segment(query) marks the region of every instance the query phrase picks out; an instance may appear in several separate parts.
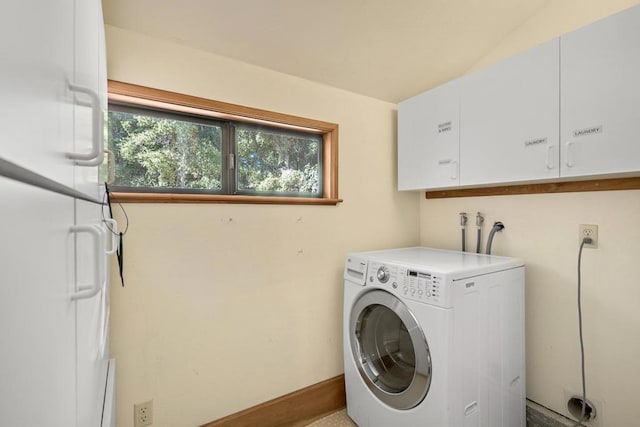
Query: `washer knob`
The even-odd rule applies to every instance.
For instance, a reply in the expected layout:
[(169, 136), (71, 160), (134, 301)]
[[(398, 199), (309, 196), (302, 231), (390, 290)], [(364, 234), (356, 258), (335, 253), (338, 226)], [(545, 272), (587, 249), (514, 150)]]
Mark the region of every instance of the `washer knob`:
[(377, 273), (377, 278), (381, 283), (385, 283), (389, 280), (390, 276), (389, 270), (387, 266), (382, 266), (378, 268)]

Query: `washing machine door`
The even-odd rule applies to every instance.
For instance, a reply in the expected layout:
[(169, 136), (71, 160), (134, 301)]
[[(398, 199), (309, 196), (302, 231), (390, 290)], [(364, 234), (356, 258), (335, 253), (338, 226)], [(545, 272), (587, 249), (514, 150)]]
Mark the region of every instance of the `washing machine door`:
[(410, 309), (398, 298), (389, 292), (377, 289), (364, 293), (355, 301), (350, 316), (350, 339), (352, 352), (356, 365), (363, 380), (378, 399), (393, 408), (400, 410), (410, 409), (420, 404), (428, 393), (431, 382), (432, 366), (428, 344), (420, 326)]

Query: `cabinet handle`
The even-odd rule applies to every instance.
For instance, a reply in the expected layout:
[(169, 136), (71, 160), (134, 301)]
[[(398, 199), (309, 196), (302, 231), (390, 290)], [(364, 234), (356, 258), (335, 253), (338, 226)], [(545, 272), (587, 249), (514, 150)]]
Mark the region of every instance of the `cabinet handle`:
[(103, 151), (108, 154), (107, 173), (107, 184), (110, 185), (114, 183), (115, 181), (115, 156), (113, 151), (106, 149)]
[(547, 152), (546, 167), (550, 170), (554, 168), (554, 167), (551, 161), (552, 154), (554, 146), (553, 145), (549, 145), (547, 148)]
[(73, 84), (69, 84), (69, 89), (74, 92), (81, 93), (89, 97), (90, 104), (80, 102), (79, 105), (90, 105), (92, 112), (92, 150), (88, 153), (69, 153), (68, 157), (76, 161), (75, 163), (80, 166), (96, 166), (102, 163), (104, 155), (103, 132), (103, 113), (100, 107), (100, 100), (98, 94), (91, 89)]
[(570, 141), (566, 143), (566, 166), (569, 167), (573, 167), (574, 165), (574, 163), (571, 154), (571, 148), (574, 144), (574, 142), (572, 141)]
[(452, 175), (449, 177), (453, 180), (458, 179), (458, 162), (457, 160), (453, 160), (451, 163), (452, 167)]
[(71, 298), (72, 301), (91, 298), (98, 294), (102, 288), (102, 272), (104, 260), (104, 248), (101, 231), (96, 227), (92, 225), (78, 225), (70, 227), (70, 231), (74, 233), (87, 233), (91, 235), (93, 239), (93, 245), (95, 260), (93, 275), (93, 282), (91, 285), (79, 286), (79, 291), (72, 293)]

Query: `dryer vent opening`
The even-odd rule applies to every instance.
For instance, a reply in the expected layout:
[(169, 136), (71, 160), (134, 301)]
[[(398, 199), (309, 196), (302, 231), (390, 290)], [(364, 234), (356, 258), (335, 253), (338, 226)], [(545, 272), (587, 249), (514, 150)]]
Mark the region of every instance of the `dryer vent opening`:
[[(567, 403), (567, 407), (569, 412), (576, 420), (580, 420), (582, 413), (583, 399), (579, 396), (574, 396), (569, 399)], [(584, 417), (583, 421), (588, 421), (594, 419), (596, 416), (596, 412), (595, 408), (592, 403), (587, 400), (584, 411)]]

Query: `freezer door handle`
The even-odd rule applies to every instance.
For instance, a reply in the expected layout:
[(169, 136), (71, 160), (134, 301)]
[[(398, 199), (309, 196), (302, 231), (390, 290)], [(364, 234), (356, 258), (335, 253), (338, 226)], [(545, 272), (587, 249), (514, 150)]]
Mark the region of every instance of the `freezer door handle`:
[(108, 255), (116, 254), (118, 247), (118, 233), (117, 224), (116, 220), (109, 218), (105, 218), (104, 221), (106, 224), (107, 229), (106, 233), (111, 235), (111, 245), (110, 249), (109, 249), (104, 252)]
[(91, 298), (97, 295), (102, 288), (102, 282), (104, 263), (104, 245), (102, 237), (102, 231), (93, 225), (73, 225), (70, 230), (73, 233), (87, 233), (92, 237), (94, 254), (95, 258), (93, 276), (93, 282), (89, 285), (79, 286), (76, 292), (72, 293), (71, 298), (72, 301)]

